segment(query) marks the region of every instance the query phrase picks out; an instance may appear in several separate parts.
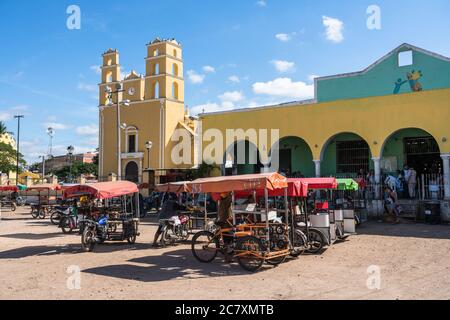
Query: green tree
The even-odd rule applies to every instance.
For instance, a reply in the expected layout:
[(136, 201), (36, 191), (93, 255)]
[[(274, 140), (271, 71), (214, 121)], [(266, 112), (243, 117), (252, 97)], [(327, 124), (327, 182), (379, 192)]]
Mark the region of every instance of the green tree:
[(5, 124), (3, 123), (5, 122), (0, 121), (0, 135), (2, 135), (6, 133), (7, 133), (7, 128)]
[(210, 164), (208, 164), (204, 162), (203, 163), (199, 165), (197, 169), (192, 169), (187, 172), (186, 177), (187, 180), (194, 180), (200, 178), (205, 178), (210, 177), (213, 171), (214, 170), (220, 168), (216, 165)]
[[(0, 143), (0, 172), (8, 173), (8, 172), (17, 170), (16, 169), (16, 160), (17, 152), (11, 145), (1, 142)], [(23, 155), (19, 153), (19, 173), (23, 171), (23, 168), (26, 164), (25, 160), (23, 159)]]
[(98, 167), (96, 164), (92, 163), (84, 163), (79, 161), (72, 163), (72, 166), (66, 166), (60, 169), (50, 172), (57, 176), (59, 180), (65, 181), (69, 181), (71, 178), (74, 179), (78, 178), (81, 174), (87, 175), (91, 174), (95, 176), (97, 176)]

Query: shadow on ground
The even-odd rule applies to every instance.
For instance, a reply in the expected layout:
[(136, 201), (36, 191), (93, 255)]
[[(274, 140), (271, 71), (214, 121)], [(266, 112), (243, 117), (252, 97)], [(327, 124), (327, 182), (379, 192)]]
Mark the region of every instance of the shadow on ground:
[[(212, 277), (218, 277), (242, 275), (251, 273), (241, 268), (236, 262), (230, 263), (225, 263), (221, 257), (216, 258), (212, 263), (202, 263), (196, 260), (189, 249), (181, 249), (164, 253), (160, 255), (137, 258), (129, 260), (129, 264), (122, 264), (105, 266), (83, 270), (83, 272), (116, 278), (146, 282), (152, 282), (165, 281), (175, 279), (194, 279)], [(264, 265), (261, 271), (272, 267)]]
[[(63, 246), (30, 246), (22, 247), (0, 252), (0, 259), (17, 259), (29, 257), (34, 256), (46, 256), (64, 254), (71, 254), (84, 253), (81, 249), (81, 244), (71, 244)], [(88, 254), (93, 254), (110, 253), (118, 251), (133, 250), (142, 250), (149, 249), (149, 244), (136, 244), (130, 245), (125, 242), (112, 242), (99, 245), (96, 245), (93, 252)]]
[(17, 233), (15, 234), (10, 234), (0, 235), (0, 237), (5, 238), (21, 239), (26, 240), (42, 240), (52, 238), (60, 237), (64, 235), (63, 233), (43, 233), (39, 234), (25, 233)]
[(374, 235), (394, 237), (426, 238), (429, 239), (450, 239), (450, 225), (431, 225), (422, 223), (404, 222), (397, 224), (393, 224), (381, 222), (370, 221), (363, 224), (356, 232), (360, 235)]

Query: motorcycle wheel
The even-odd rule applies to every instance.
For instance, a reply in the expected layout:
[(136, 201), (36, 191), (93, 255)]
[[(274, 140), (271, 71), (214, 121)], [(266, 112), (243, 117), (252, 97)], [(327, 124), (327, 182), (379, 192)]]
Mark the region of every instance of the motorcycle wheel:
[(162, 234), (161, 239), (161, 246), (164, 247), (168, 245), (174, 245), (175, 241), (170, 235), (172, 233), (173, 235), (173, 230), (170, 228), (166, 227)]
[(264, 262), (264, 258), (253, 255), (255, 254), (262, 255), (263, 251), (263, 245), (260, 239), (253, 236), (246, 236), (239, 239), (236, 245), (236, 250), (235, 248), (236, 253), (240, 251), (247, 251), (250, 253), (243, 255), (238, 255), (237, 259), (240, 266), (247, 271), (254, 272), (260, 269)]
[(213, 261), (216, 257), (220, 246), (219, 241), (212, 232), (205, 231), (197, 232), (192, 239), (191, 246), (191, 250), (195, 258), (199, 261), (203, 263), (209, 263)]
[(309, 242), (308, 243), (308, 247), (307, 252), (315, 254), (321, 251), (325, 245), (325, 240), (321, 232), (317, 230), (313, 229), (309, 230), (308, 238)]
[(137, 239), (137, 238), (136, 234), (133, 235), (127, 238), (127, 242), (130, 244), (135, 244), (135, 243)]
[(16, 207), (17, 208), (15, 203), (13, 201), (11, 204), (11, 210), (12, 212), (16, 211)]
[(61, 219), (60, 226), (61, 228), (63, 233), (65, 234), (69, 234), (73, 232), (73, 227), (72, 229), (73, 222), (70, 218), (64, 217)]
[(301, 230), (295, 229), (294, 234), (293, 245), (292, 243), (293, 248), (289, 254), (293, 257), (297, 257), (304, 253), (306, 246), (306, 236)]
[(39, 210), (34, 207), (32, 207), (31, 216), (35, 219), (37, 219), (39, 215)]
[(82, 251), (87, 252), (92, 252), (95, 246), (95, 242), (96, 234), (95, 230), (92, 228), (86, 228), (83, 233), (81, 239), (81, 245)]
[(39, 208), (38, 214), (38, 218), (41, 219), (45, 219), (46, 215), (45, 209), (41, 208), (40, 210)]
[(60, 213), (56, 211), (57, 212), (53, 212), (50, 217), (50, 220), (53, 225), (59, 225), (61, 218), (61, 217)]

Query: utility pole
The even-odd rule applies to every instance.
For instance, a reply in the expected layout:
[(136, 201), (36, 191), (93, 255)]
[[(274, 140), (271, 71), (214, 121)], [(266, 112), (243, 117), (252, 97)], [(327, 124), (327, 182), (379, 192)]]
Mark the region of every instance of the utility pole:
[(15, 115), (14, 118), (17, 119), (18, 123), (17, 134), (17, 138), (16, 157), (16, 185), (18, 185), (19, 166), (19, 162), (20, 144), (20, 122), (23, 117), (24, 119), (24, 115)]

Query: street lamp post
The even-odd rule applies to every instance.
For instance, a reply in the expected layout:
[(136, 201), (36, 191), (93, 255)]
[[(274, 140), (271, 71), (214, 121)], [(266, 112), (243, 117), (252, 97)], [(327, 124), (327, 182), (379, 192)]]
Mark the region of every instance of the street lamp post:
[(41, 155), (43, 156), (39, 156), (39, 158), (42, 158), (42, 178), (44, 181), (45, 175), (45, 155)]
[(151, 141), (147, 141), (145, 145), (148, 152), (148, 156), (147, 154), (148, 160), (148, 169), (150, 169), (150, 152), (152, 148), (153, 144)]
[(105, 91), (108, 97), (109, 103), (111, 105), (113, 105), (113, 95), (116, 94), (118, 95), (117, 102), (117, 158), (118, 156), (117, 165), (117, 175), (119, 180), (121, 180), (121, 132), (120, 109), (120, 105), (129, 106), (130, 102), (129, 100), (120, 101), (119, 99), (119, 95), (118, 94), (124, 91), (122, 84), (118, 83), (117, 82), (115, 89), (117, 90), (113, 92), (110, 86), (106, 86)]
[(17, 134), (17, 141), (16, 160), (16, 185), (18, 185), (19, 164), (20, 143), (20, 121), (23, 117), (24, 119), (24, 115), (15, 115), (14, 118), (17, 119), (18, 123)]
[(72, 183), (72, 157), (74, 152), (74, 148), (73, 146), (69, 146), (67, 149), (67, 155), (69, 159), (69, 177), (70, 181), (68, 182)]

